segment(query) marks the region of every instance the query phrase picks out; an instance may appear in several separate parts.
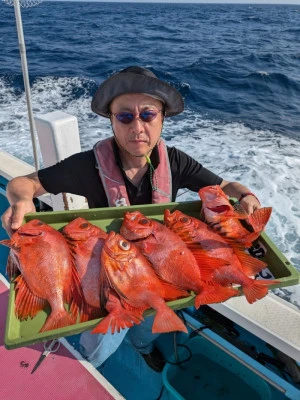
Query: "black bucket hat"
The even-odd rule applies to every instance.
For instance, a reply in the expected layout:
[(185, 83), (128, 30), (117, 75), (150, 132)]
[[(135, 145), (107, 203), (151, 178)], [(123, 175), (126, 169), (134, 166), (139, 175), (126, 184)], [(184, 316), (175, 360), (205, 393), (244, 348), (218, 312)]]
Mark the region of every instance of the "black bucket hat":
[(109, 106), (113, 99), (119, 95), (131, 93), (140, 93), (147, 94), (162, 100), (165, 106), (165, 115), (166, 117), (175, 115), (181, 113), (184, 109), (184, 104), (183, 99), (179, 92), (170, 85), (158, 79), (156, 75), (150, 70), (137, 66), (131, 66), (111, 76), (100, 85), (93, 97), (91, 105), (92, 111), (102, 116), (107, 117), (111, 116)]

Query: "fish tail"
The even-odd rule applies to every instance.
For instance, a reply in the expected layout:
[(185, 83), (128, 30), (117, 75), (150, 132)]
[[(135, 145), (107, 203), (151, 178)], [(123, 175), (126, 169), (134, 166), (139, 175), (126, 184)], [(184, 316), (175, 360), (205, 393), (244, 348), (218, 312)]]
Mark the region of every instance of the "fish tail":
[(218, 285), (205, 285), (200, 292), (196, 295), (195, 300), (195, 307), (198, 309), (201, 305), (217, 303), (225, 301), (234, 296), (236, 296), (240, 294), (241, 293), (237, 290), (230, 287), (225, 287)]
[(55, 329), (62, 328), (67, 326), (72, 325), (77, 321), (73, 319), (75, 318), (65, 310), (61, 310), (54, 312), (52, 311), (45, 323), (39, 332), (43, 332)]
[(152, 328), (152, 333), (164, 333), (176, 331), (181, 331), (187, 333), (187, 329), (184, 323), (183, 322), (177, 315), (173, 310), (166, 306), (162, 308), (164, 309), (157, 310), (156, 316), (155, 316)]
[(268, 291), (268, 286), (272, 284), (278, 283), (280, 281), (272, 280), (256, 280), (252, 279), (250, 283), (243, 285), (243, 292), (248, 302), (251, 304), (260, 299), (261, 299), (267, 295)]

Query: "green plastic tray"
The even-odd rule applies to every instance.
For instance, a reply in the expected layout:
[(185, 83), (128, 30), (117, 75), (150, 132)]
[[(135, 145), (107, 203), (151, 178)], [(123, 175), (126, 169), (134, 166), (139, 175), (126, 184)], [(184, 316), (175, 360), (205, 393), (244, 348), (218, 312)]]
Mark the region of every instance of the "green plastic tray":
[[(48, 212), (42, 212), (25, 215), (24, 224), (36, 218), (41, 220), (58, 230), (77, 217), (82, 217), (88, 220), (92, 223), (107, 231), (119, 231), (125, 211), (131, 211), (138, 210), (148, 217), (162, 221), (165, 209), (173, 210), (177, 209), (189, 215), (196, 217), (200, 217), (201, 201), (191, 201), (193, 202), (175, 203), (168, 203), (156, 205), (145, 205), (114, 208), (106, 208), (70, 211)], [(14, 284), (10, 284), (10, 288), (8, 309), (5, 336), (5, 345), (7, 349), (12, 349), (51, 339), (77, 334), (87, 330), (91, 330), (99, 323), (100, 319), (97, 319), (82, 323), (78, 323), (67, 327), (41, 333), (39, 332), (51, 310), (40, 311), (36, 317), (24, 321), (20, 321), (16, 318), (14, 310), (15, 296)], [(260, 237), (257, 242), (258, 251), (262, 250), (265, 254), (261, 259), (267, 263), (269, 269), (273, 275), (279, 282), (275, 285), (270, 285), (270, 289), (294, 285), (299, 283), (299, 273), (278, 249), (264, 232)], [(186, 298), (173, 301), (166, 303), (173, 309), (179, 309), (188, 307), (193, 305), (194, 296), (192, 295)], [(153, 310), (146, 310), (145, 316), (153, 313)]]

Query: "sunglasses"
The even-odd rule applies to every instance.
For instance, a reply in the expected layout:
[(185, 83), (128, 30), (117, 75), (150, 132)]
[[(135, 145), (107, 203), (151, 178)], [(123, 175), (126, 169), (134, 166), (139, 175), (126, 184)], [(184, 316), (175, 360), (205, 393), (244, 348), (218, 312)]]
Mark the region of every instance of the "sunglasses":
[[(130, 112), (122, 112), (118, 113), (112, 113), (109, 115), (114, 116), (115, 116), (117, 120), (123, 124), (130, 124), (135, 118), (135, 114), (134, 114)], [(154, 120), (157, 116), (162, 110), (155, 111), (153, 110), (147, 110), (140, 112), (138, 115), (138, 119), (139, 119), (144, 122), (148, 123)]]

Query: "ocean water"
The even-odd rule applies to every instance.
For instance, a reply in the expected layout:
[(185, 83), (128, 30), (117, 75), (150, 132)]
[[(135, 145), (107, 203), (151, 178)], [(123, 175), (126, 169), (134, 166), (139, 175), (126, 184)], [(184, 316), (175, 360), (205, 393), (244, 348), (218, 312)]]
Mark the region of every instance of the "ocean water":
[[(166, 120), (163, 135), (168, 145), (174, 145), (190, 154), (207, 167), (228, 180), (241, 181), (256, 193), (264, 206), (273, 206), (273, 213), (265, 231), (294, 266), (300, 271), (300, 89), (300, 6), (291, 5), (165, 4), (138, 3), (57, 2), (48, 1), (31, 8), (21, 8), (31, 86), (32, 102), (35, 115), (61, 110), (76, 116), (78, 120), (82, 150), (90, 149), (97, 140), (112, 135), (108, 121), (92, 113), (90, 109), (91, 97), (101, 81), (114, 72), (131, 65), (139, 65), (150, 68), (162, 79), (175, 86), (185, 99), (185, 113)], [(32, 164), (33, 158), (13, 6), (0, 2), (0, 148)], [(300, 285), (274, 292), (300, 307)], [(179, 201), (197, 199), (197, 194), (186, 192), (177, 197)]]

